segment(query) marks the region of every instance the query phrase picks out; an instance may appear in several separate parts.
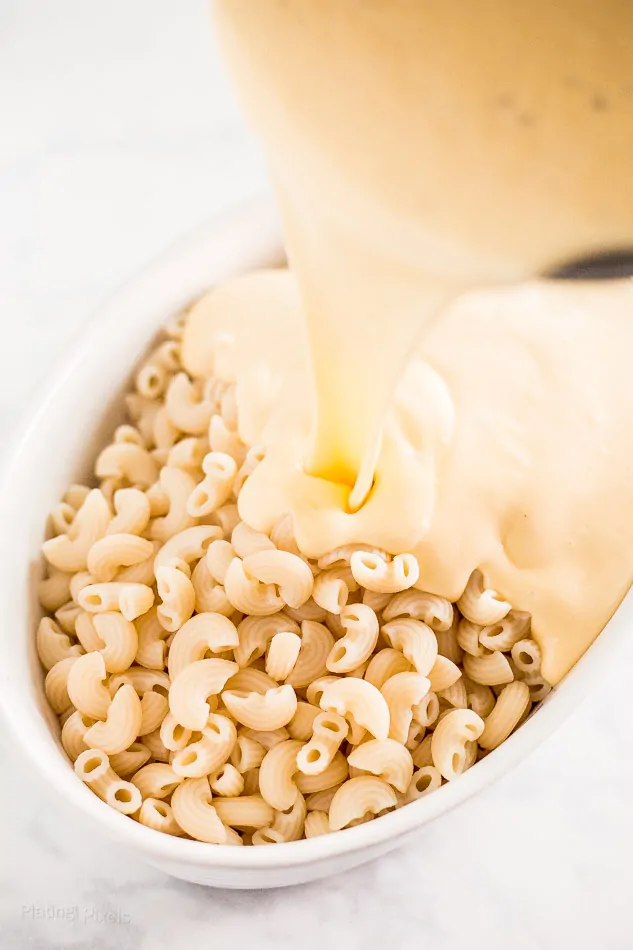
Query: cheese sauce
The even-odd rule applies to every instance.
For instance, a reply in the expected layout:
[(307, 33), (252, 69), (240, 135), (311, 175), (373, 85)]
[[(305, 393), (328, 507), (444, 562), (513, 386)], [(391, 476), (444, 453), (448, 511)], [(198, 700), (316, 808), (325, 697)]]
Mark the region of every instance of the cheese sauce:
[(474, 568), (519, 609), (531, 611), (546, 678), (556, 683), (591, 642), (624, 596), (633, 575), (633, 386), (629, 383), (633, 333), (633, 285), (629, 282), (579, 286), (517, 283), (574, 254), (629, 244), (633, 236), (633, 191), (630, 187), (633, 119), (633, 17), (628, 0), (578, 0), (441, 4), (427, 0), (217, 0), (215, 7), (219, 34), (250, 117), (267, 154), (282, 216), (290, 270), (250, 275), (219, 288), (196, 307), (184, 344), (184, 363), (194, 376), (214, 370), (237, 380), (241, 437), (266, 444), (268, 454), (240, 494), (240, 515), (256, 528), (267, 530), (287, 511), (293, 511), (298, 544), (312, 556), (353, 540), (417, 554), (422, 588), (456, 600)]

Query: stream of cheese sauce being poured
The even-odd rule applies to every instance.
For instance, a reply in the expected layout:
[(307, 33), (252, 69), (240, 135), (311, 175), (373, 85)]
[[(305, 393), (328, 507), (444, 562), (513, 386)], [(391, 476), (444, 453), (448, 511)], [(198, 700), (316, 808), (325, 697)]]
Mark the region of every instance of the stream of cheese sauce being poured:
[(241, 492), (240, 515), (255, 527), (269, 531), (279, 516), (292, 511), (298, 543), (311, 556), (352, 541), (417, 554), (421, 569), (419, 587), (456, 600), (474, 568), (519, 609), (531, 611), (546, 678), (556, 683), (599, 632), (629, 587), (633, 573), (633, 386), (629, 383), (633, 335), (633, 286), (630, 282), (577, 287), (517, 283), (573, 255), (630, 244), (633, 237), (633, 20), (629, 0), (534, 0), (437, 3), (425, 0), (216, 0), (218, 32), (251, 121), (265, 148), (281, 211), (290, 270), (249, 275), (219, 289), (197, 304), (184, 343), (184, 362), (194, 376), (215, 371), (236, 380), (242, 438), (267, 445), (267, 456)]

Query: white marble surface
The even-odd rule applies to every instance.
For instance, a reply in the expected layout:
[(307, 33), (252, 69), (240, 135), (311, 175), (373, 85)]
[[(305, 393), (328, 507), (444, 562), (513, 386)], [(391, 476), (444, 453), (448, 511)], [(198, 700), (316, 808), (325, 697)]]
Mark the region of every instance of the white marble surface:
[[(633, 647), (610, 677), (556, 736), (496, 787), (428, 829), (417, 844), (340, 878), (279, 892), (221, 893), (173, 880), (118, 853), (74, 815), (49, 805), (46, 791), (0, 729), (0, 950), (190, 950), (247, 939), (259, 950), (335, 947), (453, 950), (538, 950), (570, 946), (577, 950), (626, 950), (633, 946), (628, 859), (633, 843), (630, 689)], [(264, 178), (261, 163), (237, 116), (212, 43), (206, 0), (111, 0), (106, 5), (79, 0), (0, 0), (0, 319), (2, 326), (0, 424), (5, 432), (26, 393), (46, 371), (107, 292), (172, 239), (231, 202), (261, 188)]]

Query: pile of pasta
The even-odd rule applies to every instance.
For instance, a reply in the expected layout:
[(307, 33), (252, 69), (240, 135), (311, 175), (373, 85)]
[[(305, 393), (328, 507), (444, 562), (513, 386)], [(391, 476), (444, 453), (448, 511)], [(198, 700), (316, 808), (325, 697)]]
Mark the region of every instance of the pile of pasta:
[(38, 590), (45, 615), (37, 630), (37, 652), (46, 671), (45, 693), (61, 724), (61, 741), (78, 777), (107, 804), (154, 830), (218, 845), (269, 844), (308, 838), (354, 826), (414, 801), (454, 779), (506, 739), (550, 688), (540, 674), (540, 648), (530, 636), (530, 615), (514, 610), (474, 572), (457, 605), (417, 588), (419, 568), (415, 557), (352, 544), (314, 560), (303, 556), (294, 539), (290, 516), (281, 519), (268, 536), (240, 521), (237, 504), (240, 490), (265, 455), (265, 447), (244, 445), (238, 434), (235, 387), (217, 378), (194, 382), (182, 370), (179, 355), (184, 316), (178, 317), (138, 372), (127, 402), (131, 423), (119, 427), (94, 464), (97, 488), (73, 484), (50, 517), (49, 536), (42, 548), (48, 571)]

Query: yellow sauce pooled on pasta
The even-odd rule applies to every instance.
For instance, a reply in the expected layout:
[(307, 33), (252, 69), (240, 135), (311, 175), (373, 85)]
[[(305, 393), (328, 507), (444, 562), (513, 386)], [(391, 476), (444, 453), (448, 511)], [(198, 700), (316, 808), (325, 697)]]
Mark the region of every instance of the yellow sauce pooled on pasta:
[(265, 443), (268, 453), (240, 495), (240, 515), (255, 528), (269, 531), (280, 516), (292, 510), (299, 546), (313, 556), (348, 542), (367, 542), (392, 552), (413, 551), (422, 571), (417, 586), (456, 601), (475, 567), (517, 608), (531, 612), (533, 631), (543, 651), (543, 676), (556, 683), (600, 631), (630, 586), (633, 561), (633, 388), (629, 381), (633, 336), (633, 284), (509, 286), (576, 254), (625, 245), (633, 240), (633, 193), (630, 187), (633, 116), (633, 33), (629, 0), (551, 0), (432, 3), (428, 0), (218, 0), (215, 14), (220, 36), (252, 122), (267, 153), (283, 219), (290, 270), (252, 274), (219, 288), (197, 305), (184, 342), (184, 362), (194, 376), (214, 371), (237, 380), (241, 436), (249, 443)]

